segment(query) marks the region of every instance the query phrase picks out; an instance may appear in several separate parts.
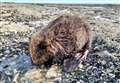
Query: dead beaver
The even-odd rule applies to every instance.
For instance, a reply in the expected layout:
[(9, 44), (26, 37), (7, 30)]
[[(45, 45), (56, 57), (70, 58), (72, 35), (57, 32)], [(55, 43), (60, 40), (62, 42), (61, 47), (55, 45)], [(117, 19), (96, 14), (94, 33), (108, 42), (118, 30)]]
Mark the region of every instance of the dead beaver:
[(81, 61), (85, 59), (88, 54), (89, 51), (91, 46), (91, 32), (88, 26), (84, 21), (83, 18), (80, 17), (76, 15), (72, 15), (68, 14), (70, 15), (62, 15), (57, 18), (48, 24), (45, 28), (40, 30), (34, 34), (33, 35), (30, 40), (29, 51), (30, 49), (30, 55), (31, 53), (33, 63), (39, 65), (43, 65), (47, 64), (48, 65), (53, 63), (54, 62), (58, 62), (63, 63), (64, 67), (64, 71), (69, 72), (73, 70), (80, 62)]

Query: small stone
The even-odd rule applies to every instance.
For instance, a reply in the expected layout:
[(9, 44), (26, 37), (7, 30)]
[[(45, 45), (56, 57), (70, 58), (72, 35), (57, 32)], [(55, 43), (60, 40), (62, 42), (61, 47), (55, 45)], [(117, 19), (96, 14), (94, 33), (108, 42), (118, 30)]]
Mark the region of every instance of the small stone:
[(4, 56), (1, 52), (0, 54), (0, 58)]
[(108, 56), (112, 56), (112, 54), (107, 51), (103, 51), (104, 54)]
[(80, 63), (78, 66), (81, 70), (83, 68), (83, 64)]
[(13, 65), (16, 65), (16, 62), (12, 61), (14, 62), (8, 63), (12, 66)]
[(6, 73), (4, 74), (11, 76), (13, 75), (13, 72), (8, 70), (4, 72)]
[(118, 78), (116, 83), (120, 83), (120, 78), (119, 80)]
[(80, 80), (75, 83), (86, 83), (84, 81), (80, 79)]
[(60, 77), (55, 78), (54, 81), (53, 79), (54, 83), (62, 83), (59, 81), (62, 81), (62, 78)]
[(2, 65), (1, 67), (0, 65), (0, 71), (4, 70), (3, 69)]
[(13, 73), (14, 71), (14, 73), (18, 73), (17, 69), (14, 69)]
[(47, 72), (46, 77), (52, 79), (50, 78), (55, 78), (59, 76), (60, 74), (60, 70), (58, 66), (59, 65), (53, 65)]
[(8, 50), (4, 51), (5, 54), (9, 54), (10, 52), (10, 50)]
[(107, 74), (108, 73), (111, 73), (113, 71), (110, 69), (106, 69)]
[(103, 58), (106, 58), (113, 57), (111, 53), (110, 53), (106, 50), (104, 51), (102, 51), (98, 53), (99, 56)]
[(14, 56), (13, 54), (14, 59), (15, 59), (19, 56), (15, 54)]
[(103, 83), (107, 83), (105, 80)]
[(98, 46), (97, 45), (94, 49), (94, 51), (100, 51), (100, 47)]
[(19, 83), (19, 75), (21, 74), (17, 73), (14, 77), (13, 79), (13, 83)]
[(106, 61), (104, 60), (100, 62), (102, 63), (100, 64), (105, 65), (106, 63)]
[(78, 81), (77, 81), (76, 83), (82, 83)]
[(13, 48), (11, 48), (11, 51), (14, 52), (16, 50)]
[(31, 70), (26, 73), (25, 73), (24, 77), (29, 80), (40, 81), (40, 82), (45, 80), (45, 71), (40, 69), (33, 69)]
[(0, 42), (0, 47), (2, 44), (2, 42)]
[(0, 83), (3, 83), (1, 81), (4, 80), (5, 80), (5, 72), (4, 74), (1, 70), (0, 72)]
[(109, 76), (112, 78), (116, 77), (115, 76), (114, 74), (110, 73), (109, 72)]
[(2, 56), (2, 60), (5, 60), (7, 58), (3, 57)]

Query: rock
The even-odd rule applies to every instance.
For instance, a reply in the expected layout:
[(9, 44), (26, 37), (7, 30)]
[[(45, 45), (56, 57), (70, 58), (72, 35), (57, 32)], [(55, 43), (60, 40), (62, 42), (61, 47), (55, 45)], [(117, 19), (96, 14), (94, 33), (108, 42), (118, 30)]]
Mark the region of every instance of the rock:
[(43, 28), (43, 23), (40, 22), (42, 21), (31, 21), (33, 22), (26, 23), (24, 23), (30, 27), (39, 28), (39, 30), (42, 26)]
[(19, 83), (20, 77), (19, 78), (20, 74), (18, 73), (14, 76), (13, 81), (13, 83)]
[(120, 83), (120, 78), (119, 80), (118, 78), (116, 83)]
[(113, 73), (109, 73), (109, 77), (111, 78), (115, 78), (115, 75)]
[(0, 80), (4, 79), (3, 78), (2, 72), (0, 72)]
[(86, 83), (84, 81), (80, 79), (80, 80), (75, 83)]
[(25, 25), (18, 23), (12, 23), (10, 24), (1, 26), (0, 32), (16, 32), (14, 33), (21, 32), (27, 32), (33, 29), (34, 28), (31, 28)]
[(106, 73), (111, 73), (113, 71), (110, 69), (106, 69)]
[(83, 64), (80, 63), (78, 66), (80, 70), (81, 69), (83, 68)]
[(100, 49), (101, 51), (100, 46), (96, 46), (94, 49), (94, 51), (100, 51)]
[(106, 63), (106, 61), (104, 60), (100, 62), (102, 63), (100, 64), (105, 65)]
[(33, 80), (39, 82), (44, 82), (45, 80), (45, 71), (40, 69), (33, 69), (25, 73), (24, 78), (28, 80)]
[(54, 65), (47, 71), (46, 76), (46, 78), (52, 79), (60, 76), (61, 74), (60, 75), (60, 70), (58, 65)]
[(5, 54), (10, 54), (12, 52), (9, 50), (10, 49), (4, 51)]
[(4, 56), (4, 54), (2, 53), (0, 53), (0, 58)]
[(5, 81), (5, 73), (2, 71), (0, 71), (0, 82), (2, 83), (3, 82), (4, 83)]
[(5, 71), (5, 74), (9, 76), (12, 76), (13, 75), (13, 71), (12, 70), (9, 70)]
[(10, 54), (11, 52), (9, 47), (6, 47), (4, 50), (4, 54)]
[(62, 79), (61, 77), (59, 77), (55, 78), (53, 81), (52, 79), (53, 83), (61, 83)]
[(14, 59), (18, 58), (18, 55), (14, 54), (13, 57)]
[(2, 42), (0, 42), (0, 47), (2, 44)]
[[(108, 5), (92, 6), (61, 5), (48, 5), (18, 4), (13, 4), (4, 3), (0, 4), (0, 16), (1, 14), (0, 23), (0, 83), (13, 83), (11, 82), (20, 83), (106, 83), (110, 82), (115, 83), (120, 83), (120, 42), (120, 24), (119, 13), (119, 6), (112, 5)], [(56, 67), (54, 67), (48, 70), (40, 69), (36, 69), (36, 66), (31, 63), (31, 58), (28, 51), (26, 41), (28, 44), (29, 38), (33, 33), (40, 29), (44, 28), (48, 23), (50, 21), (54, 19), (59, 15), (64, 13), (77, 13), (77, 14), (85, 17), (86, 22), (90, 23), (92, 32), (93, 30), (93, 35), (95, 38), (93, 44), (92, 42), (93, 51), (90, 52), (90, 54), (86, 60), (81, 64), (79, 66), (76, 70), (68, 74), (63, 75), (61, 77), (61, 73), (59, 73)]]
[(106, 51), (101, 51), (99, 54), (99, 56), (104, 57), (112, 57), (112, 54), (105, 50)]

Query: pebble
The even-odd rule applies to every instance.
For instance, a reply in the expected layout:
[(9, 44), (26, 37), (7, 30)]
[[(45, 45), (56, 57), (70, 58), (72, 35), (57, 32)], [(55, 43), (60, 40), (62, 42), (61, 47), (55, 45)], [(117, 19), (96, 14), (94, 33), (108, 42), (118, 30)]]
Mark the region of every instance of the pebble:
[(120, 83), (120, 78), (119, 80), (118, 78), (116, 83)]
[(107, 68), (106, 71), (106, 73), (111, 73), (113, 71), (111, 69)]
[(58, 66), (56, 65), (54, 65), (47, 71), (46, 76), (48, 78), (55, 78), (60, 76), (60, 70)]
[(113, 55), (107, 51), (102, 52), (106, 55), (111, 57)]
[(101, 64), (104, 65), (107, 63), (104, 59), (102, 62), (101, 60)]
[(11, 51), (14, 52), (17, 50), (15, 48), (11, 48)]
[(29, 80), (39, 81), (40, 82), (45, 80), (45, 71), (43, 70), (38, 69), (35, 69), (31, 70), (25, 73), (24, 78), (28, 79)]
[(109, 73), (109, 75), (111, 78), (115, 78), (115, 75), (111, 73)]
[(6, 54), (10, 54), (12, 52), (9, 50), (5, 50), (4, 53)]
[(19, 83), (20, 77), (19, 78), (20, 74), (18, 73), (14, 76), (13, 81), (13, 83)]
[(83, 64), (80, 63), (78, 66), (80, 70), (81, 69), (83, 68)]
[(3, 53), (0, 53), (0, 58), (4, 56)]
[(11, 70), (12, 71), (8, 70), (4, 72), (6, 73), (4, 74), (11, 76), (13, 75), (13, 71)]
[(5, 80), (5, 73), (2, 71), (0, 71), (0, 82), (4, 82)]
[[(30, 8), (29, 12), (33, 9), (38, 10), (40, 13), (40, 18), (35, 20), (34, 15), (32, 16), (23, 13), (28, 11), (27, 10), (21, 13), (19, 12), (23, 11), (21, 7), (20, 11), (19, 8), (11, 10), (9, 8), (6, 10), (2, 9), (0, 12), (2, 14), (14, 14), (13, 17), (9, 17), (1, 18), (0, 29), (0, 83), (13, 83), (11, 82), (20, 83), (48, 83), (50, 80), (50, 83), (54, 83), (53, 80), (56, 83), (61, 83), (63, 79), (65, 82), (64, 83), (88, 83), (88, 81), (91, 83), (107, 83), (106, 79), (107, 80), (110, 81), (111, 79), (116, 81), (113, 83), (120, 83), (119, 74), (119, 67), (120, 69), (119, 60), (119, 35), (116, 34), (119, 33), (119, 24), (118, 20), (116, 21), (115, 17), (119, 17), (117, 10), (119, 9), (114, 8), (111, 11), (112, 7), (102, 7), (76, 6), (62, 6), (56, 7), (50, 6), (44, 5), (46, 6), (39, 6), (37, 5), (38, 8), (34, 7), (35, 5), (31, 7), (30, 6), (25, 9)], [(70, 74), (66, 74), (66, 77), (62, 78), (60, 73), (59, 68), (55, 67), (55, 66), (51, 68), (48, 70), (37, 69), (31, 64), (31, 60), (29, 54), (26, 54), (26, 45), (25, 43), (29, 41), (29, 37), (40, 28), (44, 28), (44, 26), (48, 24), (48, 22), (52, 20), (57, 16), (63, 13), (73, 13), (73, 11), (83, 16), (87, 17), (88, 21), (88, 22), (92, 23), (91, 26), (92, 31), (94, 32), (97, 37), (93, 43), (93, 49), (97, 56), (91, 56), (94, 55), (91, 51), (91, 54), (84, 63), (84, 65), (80, 64), (78, 69), (76, 71), (78, 72), (71, 72)], [(111, 41), (111, 39), (115, 40), (115, 42)], [(113, 45), (117, 45), (118, 49)], [(117, 29), (114, 27), (118, 27)], [(115, 56), (114, 58), (113, 60), (113, 56)], [(114, 55), (112, 54), (115, 53)], [(48, 80), (45, 79), (47, 78)]]
[(0, 42), (0, 47), (2, 44), (2, 42)]
[(86, 83), (84, 81), (80, 79), (80, 80), (75, 83)]

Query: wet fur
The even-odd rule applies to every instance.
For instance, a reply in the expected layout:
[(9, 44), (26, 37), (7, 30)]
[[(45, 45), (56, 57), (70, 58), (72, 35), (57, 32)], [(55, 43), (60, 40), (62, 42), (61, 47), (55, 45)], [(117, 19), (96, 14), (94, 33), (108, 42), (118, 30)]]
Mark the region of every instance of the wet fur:
[(87, 49), (89, 50), (91, 46), (91, 41), (90, 34), (91, 36), (90, 29), (89, 30), (88, 26), (82, 18), (76, 15), (62, 15), (57, 18), (49, 23), (45, 28), (40, 30), (34, 34), (33, 35), (30, 40), (29, 47), (30, 55), (31, 53), (33, 63), (40, 66), (43, 65), (51, 65), (55, 63), (62, 63), (63, 65), (64, 60), (68, 59), (75, 56), (75, 54), (83, 51), (83, 52)]

